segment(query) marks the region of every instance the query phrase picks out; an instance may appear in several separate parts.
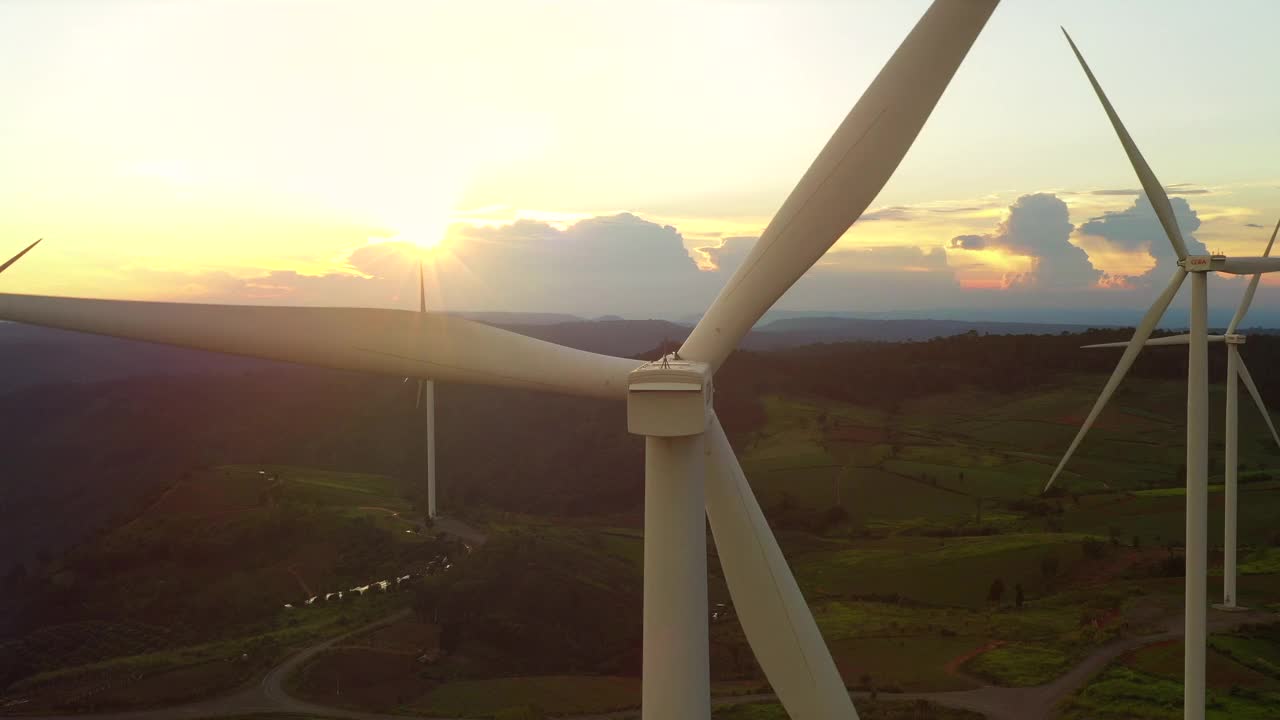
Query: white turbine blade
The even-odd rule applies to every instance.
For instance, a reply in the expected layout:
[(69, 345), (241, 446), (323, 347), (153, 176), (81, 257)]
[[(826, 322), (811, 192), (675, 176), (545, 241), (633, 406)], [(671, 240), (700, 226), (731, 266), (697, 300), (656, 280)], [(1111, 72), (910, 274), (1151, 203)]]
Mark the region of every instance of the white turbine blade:
[(763, 314), (848, 230), (879, 192), (907, 152), (963, 58), (997, 4), (997, 0), (936, 0), (890, 59), (830, 139), (681, 348), (680, 357), (706, 362), (716, 369)]
[(42, 238), (37, 240), (0, 266), (0, 273), (15, 263), (20, 259), (28, 252), (41, 242)]
[(1246, 257), (1236, 258), (1228, 257), (1215, 263), (1212, 270), (1225, 273), (1242, 275), (1275, 272), (1280, 270), (1280, 258), (1264, 257)]
[[(1251, 279), (1243, 296), (1240, 304), (1226, 331), (1227, 334), (1234, 334), (1247, 312), (1250, 306), (1261, 278), (1261, 274), (1255, 274)], [(1277, 236), (1277, 232), (1280, 232), (1280, 221), (1278, 221), (1266, 247), (1262, 257), (1269, 257)]]
[(1277, 445), (1280, 446), (1280, 434), (1278, 434), (1270, 414), (1244, 362), (1243, 357), (1238, 359), (1239, 374), (1250, 394), (1253, 398), (1265, 421)]
[[(1178, 335), (1149, 339), (1143, 344), (1148, 347), (1157, 346), (1184, 346), (1189, 344), (1190, 340), (1190, 335), (1184, 334)], [(1109, 348), (1119, 348), (1128, 346), (1130, 342), (1116, 342), (1080, 346), (1084, 349)], [(1209, 343), (1222, 342), (1225, 340), (1225, 336), (1221, 335), (1210, 335), (1206, 338)]]
[(445, 314), (382, 309), (242, 306), (122, 301), (0, 294), (0, 319), (226, 353), (402, 377), (430, 378), (455, 382), (531, 389), (573, 395), (623, 399), (627, 392), (627, 374), (643, 362), (580, 351)]
[(1172, 207), (1164, 189), (1139, 151), (1071, 37), (1063, 27), (1063, 32), (1094, 90), (1114, 128), (1149, 200), (1178, 258), (1185, 259), (1188, 254), (1185, 243), (1176, 221)]
[(1186, 275), (1186, 271), (1179, 267), (1175, 272), (1169, 284), (1142, 318), (1111, 376), (1108, 380), (1089, 414), (1046, 485), (1045, 490), (1050, 488), (1124, 377), (1176, 294)]
[(718, 419), (713, 417), (707, 431), (709, 459), (705, 492), (706, 510), (723, 572), (737, 615), (756, 658), (788, 716), (796, 720), (827, 720), (837, 718), (858, 718), (847, 691), (809, 609), (756, 500)]

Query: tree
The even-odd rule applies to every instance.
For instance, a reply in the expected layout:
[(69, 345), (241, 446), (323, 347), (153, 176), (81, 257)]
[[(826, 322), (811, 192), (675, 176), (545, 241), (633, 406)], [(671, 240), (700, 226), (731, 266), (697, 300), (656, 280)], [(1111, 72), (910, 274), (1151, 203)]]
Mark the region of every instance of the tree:
[(996, 578), (991, 584), (987, 596), (987, 601), (994, 604), (999, 605), (1002, 599), (1005, 588), (1002, 579)]
[(1015, 604), (1017, 608), (1022, 608), (1024, 601), (1024, 591), (1022, 585), (1019, 583), (1015, 585)]
[(1141, 549), (1141, 539), (1139, 535), (1134, 535), (1132, 539), (1132, 547), (1135, 549)]

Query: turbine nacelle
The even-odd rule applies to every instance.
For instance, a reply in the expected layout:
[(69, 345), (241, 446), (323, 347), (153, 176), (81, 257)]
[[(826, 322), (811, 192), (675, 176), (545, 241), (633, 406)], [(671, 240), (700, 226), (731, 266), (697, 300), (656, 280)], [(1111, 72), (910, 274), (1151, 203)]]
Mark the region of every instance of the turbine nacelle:
[(1222, 254), (1188, 256), (1178, 261), (1179, 266), (1188, 272), (1217, 272), (1242, 275), (1250, 275), (1280, 271), (1280, 258), (1266, 257), (1229, 257)]
[(675, 352), (642, 366), (629, 373), (627, 403), (628, 431), (634, 434), (659, 437), (676, 437), (702, 434), (706, 431), (712, 415), (713, 377), (709, 363), (681, 360)]

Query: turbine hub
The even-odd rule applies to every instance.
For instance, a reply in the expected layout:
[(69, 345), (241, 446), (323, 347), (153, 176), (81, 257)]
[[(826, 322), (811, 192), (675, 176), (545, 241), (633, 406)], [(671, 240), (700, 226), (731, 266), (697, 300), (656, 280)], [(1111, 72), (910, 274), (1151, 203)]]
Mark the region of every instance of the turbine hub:
[(628, 431), (634, 434), (649, 436), (668, 437), (696, 435), (705, 431), (711, 416), (713, 388), (711, 371), (707, 363), (681, 360), (674, 352), (631, 371), (628, 378)]
[(1219, 261), (1225, 259), (1223, 256), (1203, 255), (1189, 255), (1178, 263), (1188, 272), (1207, 272), (1211, 271), (1215, 260)]

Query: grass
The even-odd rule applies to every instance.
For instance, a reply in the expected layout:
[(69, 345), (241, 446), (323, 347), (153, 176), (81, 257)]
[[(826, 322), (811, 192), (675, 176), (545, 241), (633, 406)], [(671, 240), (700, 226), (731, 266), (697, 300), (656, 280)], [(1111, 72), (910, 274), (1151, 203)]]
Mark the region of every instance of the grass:
[[(1215, 647), (1207, 654), (1206, 671), (1208, 687), (1220, 690), (1229, 690), (1236, 687), (1280, 692), (1280, 682), (1268, 675), (1253, 669), (1237, 661), (1230, 655), (1220, 651)], [(1124, 665), (1147, 674), (1176, 680), (1182, 678), (1183, 670), (1184, 648), (1181, 640), (1148, 646), (1127, 655), (1121, 660)], [(1228, 640), (1226, 646), (1234, 645)]]
[(810, 594), (856, 596), (871, 594), (894, 594), (923, 604), (977, 607), (985, 606), (988, 587), (994, 579), (1001, 578), (1008, 589), (1020, 582), (1028, 595), (1042, 595), (1054, 579), (1045, 575), (1043, 563), (1047, 557), (1057, 558), (1058, 574), (1066, 574), (1082, 557), (1081, 542), (1092, 536), (1048, 533), (1022, 533), (987, 536), (948, 538), (901, 537), (864, 543), (852, 549), (810, 554), (795, 560), (792, 567), (802, 587)]
[[(1065, 720), (1175, 720), (1182, 717), (1183, 686), (1180, 682), (1149, 674), (1120, 665), (1112, 665), (1081, 690), (1063, 703), (1061, 717)], [(1280, 694), (1237, 689), (1233, 692), (1209, 691), (1207, 699), (1206, 716), (1211, 720), (1273, 720), (1280, 700)]]
[(1069, 669), (1073, 657), (1060, 649), (1032, 643), (1010, 643), (979, 654), (963, 666), (966, 672), (1003, 687), (1028, 687), (1048, 683)]
[(638, 707), (640, 696), (640, 679), (635, 677), (561, 675), (500, 678), (446, 682), (412, 705), (415, 711), (435, 716), (462, 717), (488, 717), (511, 708), (532, 707), (545, 713), (564, 714), (596, 713)]
[(1259, 549), (1247, 555), (1243, 561), (1238, 564), (1239, 573), (1245, 575), (1259, 575), (1280, 573), (1280, 546)]
[[(982, 720), (983, 715), (971, 711), (941, 706), (935, 703), (919, 700), (914, 701), (902, 700), (860, 698), (854, 701), (860, 720)], [(778, 703), (744, 703), (715, 709), (712, 715), (713, 720), (788, 720), (789, 716)]]
[(863, 676), (869, 676), (872, 685), (878, 688), (904, 692), (966, 690), (978, 685), (950, 667), (953, 661), (983, 646), (987, 642), (984, 638), (959, 636), (917, 635), (897, 637), (873, 637), (829, 639), (828, 645), (845, 684), (854, 687), (863, 686)]

